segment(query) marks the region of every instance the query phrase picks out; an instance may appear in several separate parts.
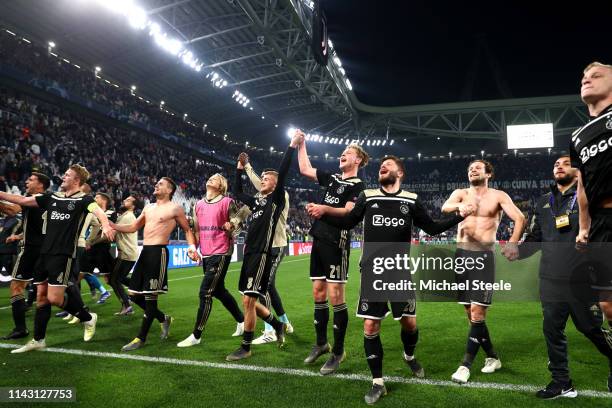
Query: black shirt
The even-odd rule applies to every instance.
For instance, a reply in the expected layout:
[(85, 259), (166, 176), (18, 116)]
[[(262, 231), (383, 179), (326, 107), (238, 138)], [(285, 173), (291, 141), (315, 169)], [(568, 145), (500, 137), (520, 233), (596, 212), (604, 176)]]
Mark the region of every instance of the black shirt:
[(589, 202), (589, 209), (591, 213), (593, 208), (603, 199), (612, 197), (612, 104), (596, 117), (592, 117), (588, 123), (575, 131), (572, 135), (570, 146), (570, 155), (573, 167), (580, 168), (587, 198)]
[(46, 193), (35, 197), (36, 201), (41, 210), (47, 211), (46, 224), (46, 230), (41, 249), (41, 254), (76, 256), (76, 250), (81, 229), (88, 212), (93, 212), (95, 208), (99, 208), (91, 195), (87, 195), (79, 191), (71, 196), (67, 196), (62, 192)]
[[(336, 208), (344, 208), (347, 202), (355, 202), (360, 193), (365, 189), (364, 183), (358, 177), (351, 177), (343, 180), (339, 174), (331, 174), (317, 169), (316, 172), (317, 179), (320, 185), (325, 188), (325, 193), (321, 200), (321, 204)], [(315, 220), (311, 228), (310, 233), (313, 237), (342, 248), (347, 248), (350, 244), (350, 231), (347, 229), (342, 229), (332, 225), (323, 220)]]
[[(554, 183), (550, 191), (538, 198), (527, 235), (519, 247), (519, 260), (529, 257), (539, 250), (542, 251), (539, 273), (540, 278), (556, 280), (579, 280), (588, 281), (590, 277), (577, 267), (584, 263), (584, 257), (575, 248), (575, 241), (579, 228), (579, 213), (576, 195), (576, 185), (561, 193), (558, 189)], [(556, 228), (555, 217), (565, 214), (569, 216), (570, 225), (560, 229)]]
[(275, 189), (265, 197), (261, 197), (259, 194), (255, 197), (249, 195), (243, 192), (242, 185), (242, 177), (244, 173), (244, 169), (238, 169), (234, 183), (234, 194), (238, 200), (249, 206), (251, 213), (248, 219), (249, 226), (245, 244), (245, 254), (256, 253), (269, 253), (272, 247), (272, 243), (276, 226), (285, 205), (285, 182), (293, 154), (294, 148), (288, 147), (284, 155), (278, 171), (278, 180)]
[(436, 222), (431, 218), (418, 198), (417, 194), (401, 190), (395, 193), (388, 193), (381, 189), (367, 189), (360, 194), (354, 208), (343, 218), (324, 216), (322, 220), (338, 227), (351, 229), (362, 220), (364, 221), (364, 252), (369, 242), (381, 243), (385, 242), (392, 243), (409, 243), (405, 247), (409, 250), (409, 245), (411, 241), (413, 225), (422, 229), (430, 235), (435, 235), (447, 230), (461, 222), (464, 218), (457, 215), (452, 216), (447, 219)]
[(45, 210), (39, 207), (23, 207), (22, 211), (23, 217), (23, 235), (22, 244), (25, 246), (41, 246), (43, 241), (43, 215)]

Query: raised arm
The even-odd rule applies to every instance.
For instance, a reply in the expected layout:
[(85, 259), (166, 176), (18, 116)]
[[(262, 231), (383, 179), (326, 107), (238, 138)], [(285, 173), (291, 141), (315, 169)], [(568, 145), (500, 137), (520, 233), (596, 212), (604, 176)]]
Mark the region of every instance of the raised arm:
[(511, 243), (518, 243), (521, 237), (526, 225), (526, 218), (520, 209), (515, 205), (510, 197), (506, 192), (500, 191), (500, 205), (503, 210), (510, 219), (514, 221), (514, 226), (513, 233), (509, 241)]
[(312, 167), (311, 163), (308, 156), (306, 145), (306, 141), (305, 140), (300, 143), (298, 150), (298, 160), (300, 173), (304, 176), (313, 181), (317, 182), (317, 177), (316, 175), (317, 169)]
[(469, 214), (457, 215), (453, 215), (447, 218), (438, 221), (434, 221), (427, 212), (421, 202), (417, 199), (412, 207), (412, 216), (413, 224), (430, 235), (437, 235), (457, 225)]
[(582, 178), (580, 170), (578, 171), (577, 184), (577, 199), (579, 207), (579, 230), (578, 234), (576, 238), (576, 242), (580, 244), (586, 244), (588, 241), (588, 236), (590, 229), (591, 223), (591, 219), (589, 211), (589, 204), (588, 199), (586, 195)]
[(251, 164), (247, 161), (247, 162), (244, 167), (244, 169), (249, 179), (257, 191), (261, 191), (261, 180), (253, 168)]
[(39, 207), (35, 196), (28, 196), (26, 197), (14, 194), (4, 193), (6, 192), (0, 192), (0, 200), (6, 201), (10, 203), (15, 204), (22, 207), (26, 206), (27, 207)]
[(240, 160), (238, 160), (236, 174), (233, 187), (233, 192), (236, 199), (242, 202), (250, 207), (255, 204), (255, 198), (243, 192), (242, 180), (242, 176), (244, 173), (244, 167)]
[(458, 190), (454, 190), (450, 196), (443, 205), (441, 209), (442, 213), (453, 213), (460, 210), (464, 195), (464, 191), (460, 189), (456, 189)]
[(278, 169), (278, 180), (274, 192), (276, 201), (284, 203), (285, 199), (285, 189), (284, 191), (285, 184), (288, 174), (294, 151), (298, 145), (295, 137), (287, 148), (284, 154), (280, 165)]

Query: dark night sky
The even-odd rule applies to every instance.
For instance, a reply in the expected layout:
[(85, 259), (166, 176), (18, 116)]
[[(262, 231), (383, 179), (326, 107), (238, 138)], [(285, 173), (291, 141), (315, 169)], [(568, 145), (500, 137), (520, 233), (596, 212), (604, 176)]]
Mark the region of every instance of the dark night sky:
[[(612, 43), (610, 37), (612, 26), (612, 2), (548, 2), (536, 0), (528, 1), (454, 1), (432, 2), (404, 0), (322, 0), (328, 23), (328, 31), (359, 100), (370, 105), (394, 106), (475, 100), (577, 94), (582, 70), (593, 59), (612, 64)], [(474, 86), (466, 86), (471, 72)]]

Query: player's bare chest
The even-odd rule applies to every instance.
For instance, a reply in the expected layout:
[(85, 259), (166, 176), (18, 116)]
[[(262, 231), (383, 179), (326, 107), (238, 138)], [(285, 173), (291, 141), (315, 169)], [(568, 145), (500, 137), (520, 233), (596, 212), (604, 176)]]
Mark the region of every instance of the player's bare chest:
[(474, 216), (483, 217), (495, 217), (499, 214), (500, 206), (498, 198), (496, 194), (490, 192), (485, 194), (480, 195), (476, 194), (468, 194), (464, 201), (467, 204), (472, 204), (475, 208)]
[(153, 209), (147, 215), (147, 219), (154, 222), (158, 224), (163, 224), (174, 221), (174, 215), (172, 210), (163, 208)]

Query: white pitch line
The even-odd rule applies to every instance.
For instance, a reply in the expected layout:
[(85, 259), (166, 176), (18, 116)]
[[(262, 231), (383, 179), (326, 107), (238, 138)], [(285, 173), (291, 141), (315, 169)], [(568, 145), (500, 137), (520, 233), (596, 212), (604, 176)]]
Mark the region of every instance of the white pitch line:
[[(60, 348), (46, 348), (41, 351), (82, 356), (119, 359), (186, 366), (191, 366), (242, 371), (262, 372), (303, 377), (322, 377), (319, 373), (302, 369), (297, 369), (249, 365), (225, 363), (217, 363), (193, 360), (185, 360), (172, 358), (102, 352)], [(542, 388), (534, 385), (523, 385), (515, 384), (472, 382), (462, 385), (457, 384), (451, 381), (396, 377), (385, 377), (385, 381), (389, 383), (411, 384), (480, 389), (490, 389), (516, 392), (533, 393)], [(333, 374), (329, 377), (343, 380), (371, 382), (371, 377), (363, 374)], [(578, 390), (579, 396), (598, 398), (612, 399), (612, 393), (592, 390)], [(0, 348), (9, 349), (14, 349), (21, 346), (14, 344), (0, 343)]]

